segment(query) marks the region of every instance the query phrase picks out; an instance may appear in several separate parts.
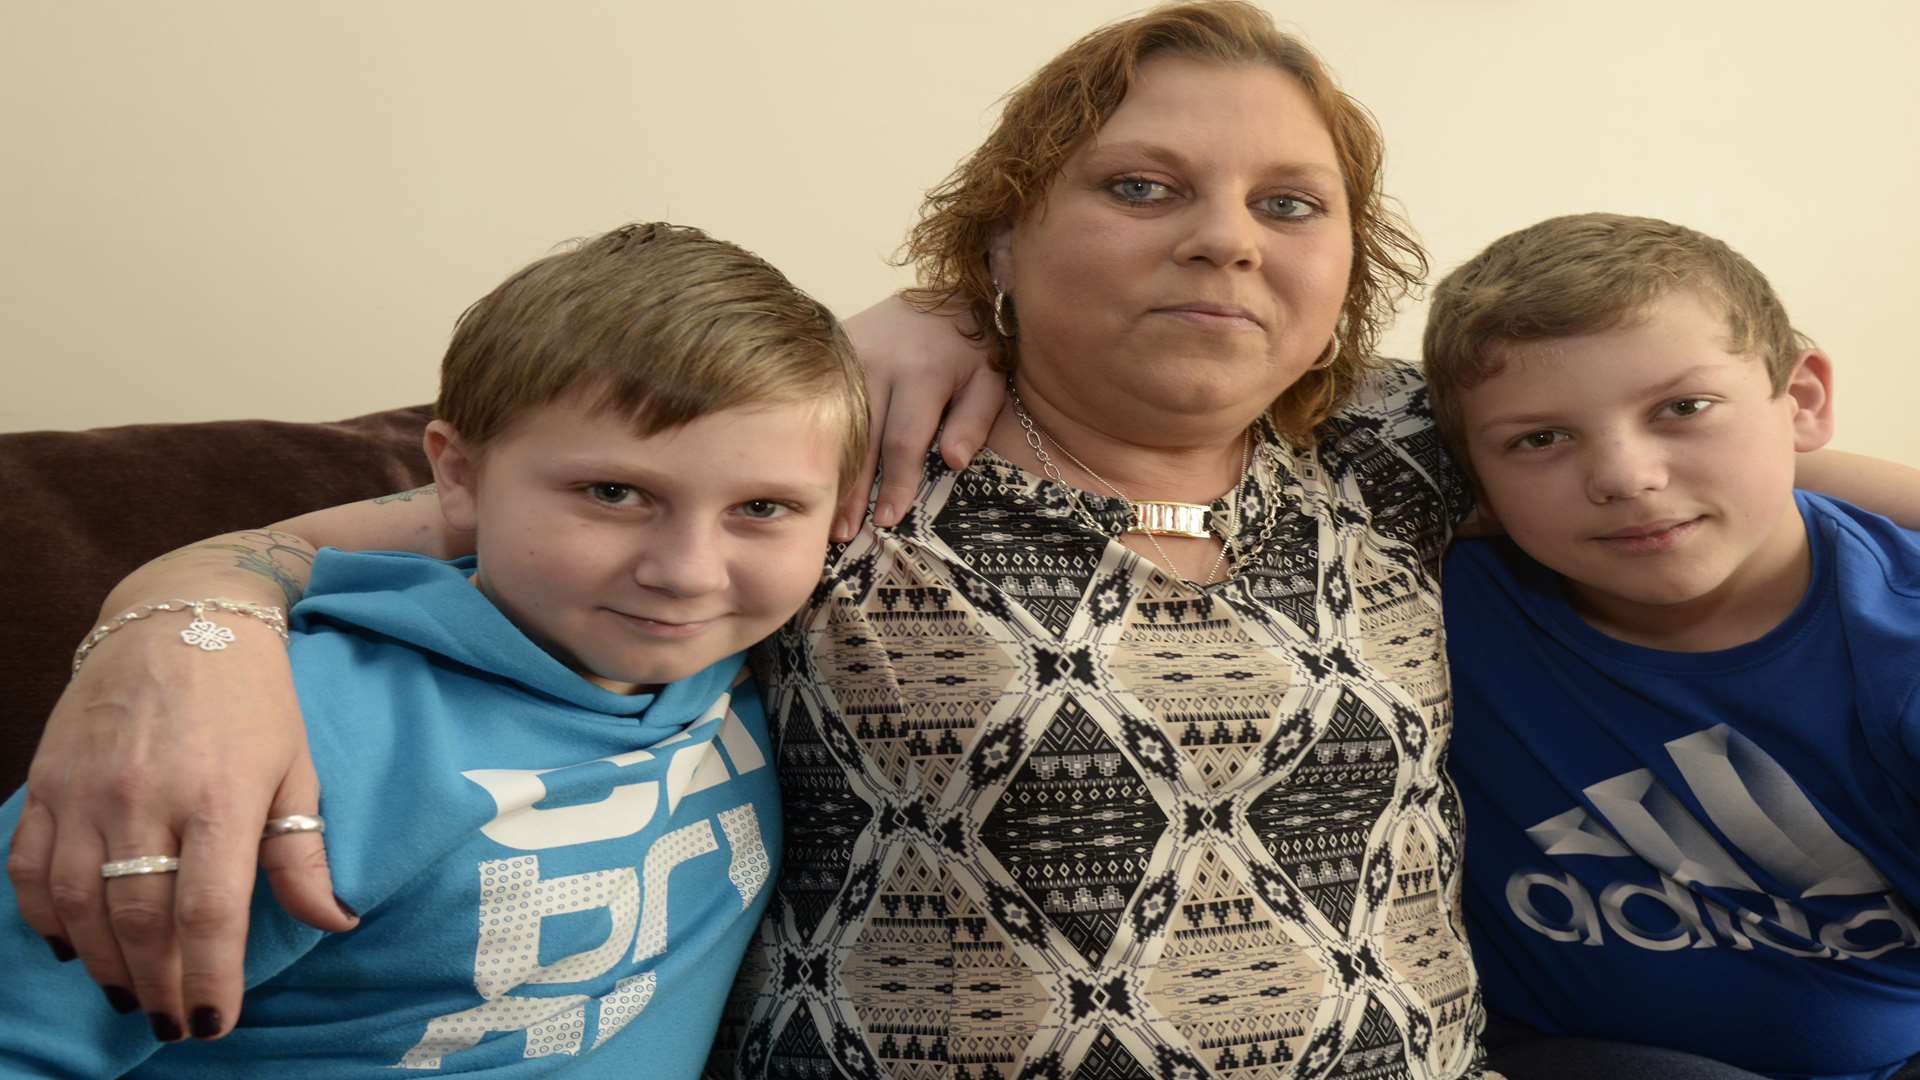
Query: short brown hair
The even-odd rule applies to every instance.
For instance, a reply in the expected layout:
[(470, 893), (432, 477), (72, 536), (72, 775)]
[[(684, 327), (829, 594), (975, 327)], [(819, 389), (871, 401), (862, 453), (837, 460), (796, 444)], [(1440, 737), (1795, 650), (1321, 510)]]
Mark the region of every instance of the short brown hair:
[(1300, 39), (1279, 30), (1261, 8), (1238, 0), (1209, 0), (1165, 6), (1094, 31), (1073, 44), (1008, 96), (998, 123), (985, 142), (927, 196), (903, 252), (919, 273), (920, 285), (906, 296), (924, 309), (960, 305), (970, 314), (976, 340), (993, 333), (998, 345), (996, 367), (1011, 371), (1014, 345), (992, 327), (994, 287), (985, 257), (997, 232), (1038, 207), (1063, 164), (1118, 110), (1147, 58), (1165, 54), (1221, 63), (1262, 63), (1298, 78), (1327, 126), (1340, 161), (1349, 205), (1355, 254), (1329, 368), (1307, 372), (1270, 407), (1277, 428), (1298, 442), (1345, 401), (1373, 363), (1373, 346), (1392, 318), (1395, 304), (1426, 274), (1425, 254), (1381, 192), (1385, 141), (1366, 109), (1341, 91), (1320, 59)]
[(1596, 333), (1630, 324), (1652, 303), (1677, 290), (1692, 290), (1722, 310), (1728, 324), (1730, 352), (1758, 352), (1766, 364), (1775, 395), (1783, 391), (1799, 353), (1810, 342), (1792, 327), (1784, 308), (1761, 271), (1723, 242), (1691, 229), (1657, 219), (1614, 214), (1590, 213), (1552, 218), (1503, 237), (1446, 276), (1434, 290), (1423, 342), (1424, 365), (1437, 424), (1466, 466), (1461, 395), (1502, 370), (1502, 345)]
[(437, 414), (477, 448), (506, 432), (519, 417), (570, 392), (585, 391), (595, 407), (627, 415), (645, 436), (736, 406), (820, 398), (843, 416), (847, 438), (840, 482), (848, 484), (864, 457), (869, 430), (865, 383), (848, 338), (831, 312), (789, 282), (776, 268), (746, 250), (690, 227), (639, 222), (578, 242), (517, 272), (461, 315), (442, 365)]

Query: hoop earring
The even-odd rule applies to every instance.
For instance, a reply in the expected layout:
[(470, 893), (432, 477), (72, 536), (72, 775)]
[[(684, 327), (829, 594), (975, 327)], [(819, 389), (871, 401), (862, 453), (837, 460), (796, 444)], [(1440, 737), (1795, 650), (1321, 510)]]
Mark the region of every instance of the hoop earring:
[(1338, 350), (1338, 338), (1332, 340), (1315, 363), (1309, 366), (1308, 371), (1326, 370), (1331, 367), (1337, 358)]
[(998, 281), (994, 282), (995, 292), (992, 310), (992, 319), (995, 328), (1003, 338), (1012, 339), (1015, 335), (1008, 327), (1004, 314), (1004, 309), (1007, 298), (1007, 294)]

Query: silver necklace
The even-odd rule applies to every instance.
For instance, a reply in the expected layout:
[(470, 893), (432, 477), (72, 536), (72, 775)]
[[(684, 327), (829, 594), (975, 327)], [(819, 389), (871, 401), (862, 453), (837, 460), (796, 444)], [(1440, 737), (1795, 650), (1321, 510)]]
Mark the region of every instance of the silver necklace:
[[(1184, 578), (1155, 535), (1159, 532), (1197, 538), (1214, 536), (1208, 508), (1197, 504), (1135, 500), (1076, 457), (1062, 443), (1041, 428), (1026, 411), (1011, 378), (1008, 383), (1009, 398), (1025, 438), (1047, 478), (1063, 488), (1071, 506), (1093, 531), (1113, 538), (1082, 503), (1074, 486), (1067, 483), (1044, 447), (1048, 440), (1082, 471), (1113, 493), (1125, 506), (1133, 525), (1124, 531), (1144, 534), (1167, 568), (1187, 584), (1212, 585), (1231, 551), (1236, 564), (1239, 558), (1237, 538), (1240, 528), (1239, 488), (1244, 481), (1251, 464), (1251, 435), (1242, 430), (1242, 460), (1239, 478), (1227, 496), (1230, 517), (1229, 530), (1222, 538), (1223, 545), (1203, 581)], [(1199, 519), (1207, 524), (1205, 531), (1195, 531), (1189, 511), (1197, 511)]]

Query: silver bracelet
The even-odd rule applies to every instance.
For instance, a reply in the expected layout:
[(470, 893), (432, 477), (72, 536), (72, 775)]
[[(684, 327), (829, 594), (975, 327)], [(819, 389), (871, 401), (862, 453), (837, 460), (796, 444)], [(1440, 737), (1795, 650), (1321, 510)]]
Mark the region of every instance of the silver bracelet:
[(208, 608), (249, 616), (263, 622), (284, 641), (289, 640), (285, 612), (281, 608), (218, 598), (194, 601), (175, 599), (148, 604), (120, 614), (94, 629), (79, 645), (73, 657), (72, 673), (76, 674), (87, 656), (107, 636), (129, 624), (160, 612), (190, 611), (194, 619), (180, 635), (183, 642), (205, 651), (225, 650), (236, 638), (234, 631), (209, 619), (206, 612)]

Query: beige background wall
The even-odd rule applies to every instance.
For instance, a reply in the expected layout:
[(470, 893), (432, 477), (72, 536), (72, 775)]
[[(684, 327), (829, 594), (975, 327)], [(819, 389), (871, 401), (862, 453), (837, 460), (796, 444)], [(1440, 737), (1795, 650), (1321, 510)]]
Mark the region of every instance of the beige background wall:
[[(886, 263), (923, 192), (981, 137), (997, 97), (1078, 33), (1137, 7), (1129, 0), (572, 1), (568, 0), (0, 0), (0, 430), (245, 416), (324, 420), (431, 398), (437, 359), (456, 314), (507, 272), (560, 240), (644, 217), (695, 223), (758, 250), (836, 308), (849, 313), (907, 279)], [(1494, 236), (1552, 213), (1602, 208), (1674, 217), (1725, 237), (1768, 271), (1800, 322), (1839, 362), (1843, 446), (1920, 463), (1913, 402), (1920, 219), (1920, 5), (1898, 0), (1588, 3), (1564, 0), (1299, 0), (1270, 7), (1314, 42), (1389, 133), (1391, 182), (1444, 272)], [(1387, 349), (1413, 356), (1423, 312), (1405, 311)]]

